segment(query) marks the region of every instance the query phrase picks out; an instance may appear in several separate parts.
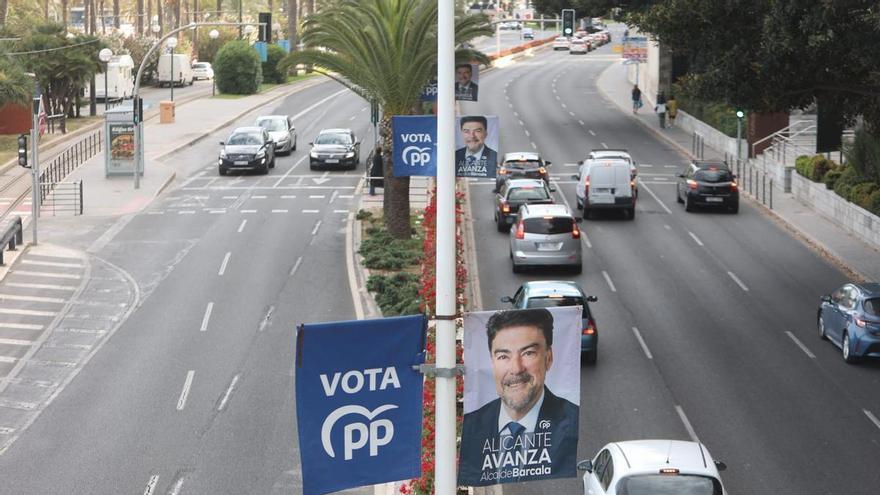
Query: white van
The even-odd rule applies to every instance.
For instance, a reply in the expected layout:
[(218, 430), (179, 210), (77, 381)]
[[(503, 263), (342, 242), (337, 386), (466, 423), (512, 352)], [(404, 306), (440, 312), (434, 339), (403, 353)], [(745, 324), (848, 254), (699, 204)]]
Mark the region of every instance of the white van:
[[(193, 70), (191, 65), (190, 56), (183, 54), (162, 54), (159, 59), (158, 68), (158, 81), (160, 86), (169, 85), (173, 83), (176, 86), (193, 85)], [(173, 61), (173, 70), (174, 74), (172, 76), (172, 59)]]
[(591, 218), (594, 211), (599, 209), (622, 210), (626, 212), (630, 220), (634, 219), (635, 215), (636, 196), (635, 192), (636, 186), (631, 174), (630, 165), (624, 160), (593, 160), (589, 167), (582, 167), (576, 188), (577, 206), (584, 209), (584, 217)]
[[(102, 72), (95, 74), (95, 95), (97, 99), (102, 100), (109, 98), (110, 100), (123, 99), (127, 99), (133, 97), (134, 81), (134, 63), (131, 55), (116, 55), (111, 58), (107, 65), (107, 73), (106, 75), (107, 87), (105, 91), (105, 74)], [(85, 98), (90, 97), (89, 85), (85, 86)]]

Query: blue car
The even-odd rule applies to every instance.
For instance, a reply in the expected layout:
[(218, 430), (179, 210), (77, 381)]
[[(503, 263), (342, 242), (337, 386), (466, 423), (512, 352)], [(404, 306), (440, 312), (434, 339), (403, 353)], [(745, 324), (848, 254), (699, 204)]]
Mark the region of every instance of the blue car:
[(853, 363), (864, 357), (880, 357), (880, 283), (848, 283), (831, 293), (820, 298), (817, 320), (820, 338), (829, 340), (842, 349), (843, 359), (848, 363)]
[(516, 309), (543, 308), (565, 306), (582, 306), (581, 355), (585, 363), (593, 364), (597, 361), (598, 343), (598, 332), (595, 320), (590, 310), (589, 303), (598, 301), (597, 296), (587, 296), (578, 284), (572, 281), (531, 281), (523, 284), (512, 297), (502, 297), (501, 302), (509, 303)]

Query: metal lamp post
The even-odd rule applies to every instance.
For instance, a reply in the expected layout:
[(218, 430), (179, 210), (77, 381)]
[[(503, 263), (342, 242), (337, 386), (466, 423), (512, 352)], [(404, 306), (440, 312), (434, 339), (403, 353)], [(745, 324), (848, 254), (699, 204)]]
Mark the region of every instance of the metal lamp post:
[(105, 48), (100, 50), (98, 54), (100, 61), (104, 63), (104, 86), (105, 114), (109, 108), (108, 87), (108, 72), (109, 62), (114, 54), (110, 48)]
[(174, 68), (174, 50), (178, 43), (177, 37), (172, 37), (167, 39), (166, 44), (171, 49), (170, 76), (170, 87), (171, 89), (170, 98), (173, 103), (174, 100), (174, 87), (175, 83)]
[[(209, 36), (212, 40), (216, 40), (219, 36), (219, 31), (215, 29), (213, 29), (209, 32)], [(212, 77), (212, 96), (215, 96), (216, 92), (216, 78), (214, 74)]]
[(737, 124), (737, 149), (736, 154), (737, 166), (737, 170), (739, 170), (741, 158), (741, 137), (742, 121), (745, 115), (742, 110), (736, 110)]

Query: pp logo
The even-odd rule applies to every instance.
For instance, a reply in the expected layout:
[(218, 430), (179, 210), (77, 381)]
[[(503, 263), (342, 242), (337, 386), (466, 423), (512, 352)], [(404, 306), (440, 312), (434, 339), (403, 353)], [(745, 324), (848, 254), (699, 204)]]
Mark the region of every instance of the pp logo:
[(551, 422), (548, 420), (541, 420), (539, 424), (539, 428), (543, 430), (544, 429), (549, 429), (551, 426)]
[(422, 148), (417, 146), (408, 146), (402, 150), (402, 157), (404, 164), (414, 167), (419, 166), (423, 167), (429, 164), (431, 159), (430, 147), (426, 147)]
[(345, 460), (351, 460), (355, 451), (368, 446), (370, 456), (377, 456), (379, 447), (389, 444), (394, 437), (394, 425), (390, 420), (386, 419), (373, 420), (384, 412), (399, 407), (395, 405), (387, 404), (377, 408), (372, 412), (362, 406), (350, 405), (341, 407), (333, 411), (325, 420), (322, 426), (321, 435), (323, 448), (330, 457), (335, 458), (336, 454), (331, 443), (331, 434), (333, 427), (338, 420), (349, 414), (357, 414), (366, 418), (367, 422), (351, 422), (343, 427), (343, 447)]
[(438, 87), (436, 82), (431, 82), (425, 87), (423, 91), (424, 95), (429, 96), (434, 96), (436, 95), (438, 91)]

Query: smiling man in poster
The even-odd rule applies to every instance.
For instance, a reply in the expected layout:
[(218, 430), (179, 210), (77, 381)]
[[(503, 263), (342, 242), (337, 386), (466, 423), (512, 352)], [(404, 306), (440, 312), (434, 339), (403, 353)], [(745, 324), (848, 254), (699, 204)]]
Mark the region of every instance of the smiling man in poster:
[(465, 317), (465, 402), (459, 468), (459, 484), (475, 486), (576, 476), (579, 402), (579, 307), (549, 308), (472, 313)]

